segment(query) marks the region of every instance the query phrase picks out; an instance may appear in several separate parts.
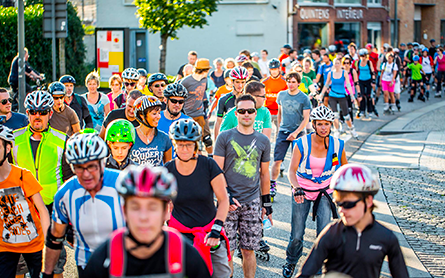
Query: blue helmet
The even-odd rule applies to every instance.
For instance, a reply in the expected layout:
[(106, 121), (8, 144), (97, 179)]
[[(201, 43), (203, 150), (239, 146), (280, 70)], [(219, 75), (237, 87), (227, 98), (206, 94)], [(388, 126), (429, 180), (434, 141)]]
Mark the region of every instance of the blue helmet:
[(413, 61), (419, 61), (420, 59), (421, 58), (417, 55), (416, 54), (413, 58)]

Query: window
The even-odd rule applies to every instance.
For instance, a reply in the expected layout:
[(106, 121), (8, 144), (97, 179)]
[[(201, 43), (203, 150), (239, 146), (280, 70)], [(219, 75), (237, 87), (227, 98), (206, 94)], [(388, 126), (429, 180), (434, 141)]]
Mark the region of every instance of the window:
[(132, 6), (130, 5), (134, 6), (133, 2), (135, 1), (133, 0), (122, 0), (123, 5), (128, 6)]
[(341, 4), (345, 5), (343, 4), (361, 5), (362, 3), (362, 1), (360, 0), (334, 0), (334, 4), (338, 4), (343, 5)]
[(381, 6), (382, 2), (382, 0), (367, 0), (367, 2), (369, 6), (374, 6), (372, 5), (377, 6), (377, 5)]
[(328, 46), (328, 24), (324, 23), (298, 23), (298, 31), (299, 37), (298, 41), (299, 43), (297, 48), (301, 50), (306, 48), (313, 49), (319, 48), (323, 46)]
[(328, 0), (298, 0), (298, 4), (318, 4), (316, 3), (323, 4), (328, 4)]
[(335, 23), (335, 41), (341, 41), (343, 45), (349, 45), (352, 41), (356, 44), (359, 49), (360, 45), (360, 23)]
[(379, 22), (368, 22), (367, 25), (368, 36), (367, 39), (367, 43), (371, 43), (371, 44), (376, 46), (378, 50), (381, 46), (381, 23)]

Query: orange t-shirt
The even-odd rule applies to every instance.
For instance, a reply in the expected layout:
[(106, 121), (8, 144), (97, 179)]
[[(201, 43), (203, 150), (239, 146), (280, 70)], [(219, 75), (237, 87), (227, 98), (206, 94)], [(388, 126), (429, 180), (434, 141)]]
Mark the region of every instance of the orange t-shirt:
[(284, 53), (283, 53), (279, 56), (278, 60), (279, 59), (281, 67), (280, 67), (282, 72), (286, 72), (286, 68), (282, 66), (282, 62), (284, 59), (289, 57), (289, 55)]
[(219, 100), (219, 98), (223, 95), (228, 93), (232, 91), (232, 89), (229, 90), (226, 85), (222, 85), (224, 86), (219, 87), (214, 96), (215, 99)]
[(277, 115), (278, 113), (278, 105), (276, 101), (279, 92), (287, 89), (287, 84), (284, 78), (280, 75), (279, 77), (275, 79), (270, 76), (262, 80), (262, 82), (265, 86), (266, 93), (266, 97), (264, 106), (268, 108), (272, 116), (273, 115)]
[(0, 252), (29, 253), (37, 252), (43, 250), (44, 243), (44, 239), (42, 227), (31, 197), (42, 190), (41, 186), (34, 177), (30, 171), (11, 164), (11, 171), (7, 179), (0, 183), (0, 232), (1, 236), (0, 245)]

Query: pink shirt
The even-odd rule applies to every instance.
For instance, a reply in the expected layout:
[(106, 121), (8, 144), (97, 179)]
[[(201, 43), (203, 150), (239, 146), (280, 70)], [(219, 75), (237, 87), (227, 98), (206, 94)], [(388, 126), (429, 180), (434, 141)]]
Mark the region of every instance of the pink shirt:
[[(314, 190), (321, 189), (326, 187), (330, 185), (331, 177), (320, 184), (314, 182), (308, 179), (302, 178), (297, 175), (297, 180), (300, 186), (304, 189)], [(319, 177), (322, 173), (326, 162), (326, 158), (319, 158), (309, 155), (309, 161), (311, 170), (314, 177)], [(312, 201), (316, 200), (317, 196), (318, 196), (319, 192), (309, 192), (305, 191), (306, 196), (305, 198)], [(328, 188), (327, 193), (331, 194), (334, 190)]]
[(439, 57), (440, 56), (437, 56), (438, 70), (439, 71), (445, 71), (445, 55), (443, 55), (441, 60)]
[(112, 92), (111, 92), (107, 94), (107, 96), (110, 102), (109, 104), (110, 106), (110, 111), (114, 110), (114, 103), (112, 97)]
[(352, 68), (349, 72), (349, 77), (351, 88), (352, 89), (350, 93), (348, 90), (346, 85), (346, 81), (345, 84), (345, 89), (348, 95), (355, 95), (355, 88), (352, 72)]

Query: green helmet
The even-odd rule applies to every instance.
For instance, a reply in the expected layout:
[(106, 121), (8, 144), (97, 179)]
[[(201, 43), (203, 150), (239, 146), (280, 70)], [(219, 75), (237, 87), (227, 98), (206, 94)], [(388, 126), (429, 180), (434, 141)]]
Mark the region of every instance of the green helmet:
[(134, 143), (136, 134), (135, 133), (135, 129), (132, 123), (127, 120), (123, 119), (117, 119), (111, 122), (110, 122), (106, 130), (105, 141), (110, 142), (115, 142)]

